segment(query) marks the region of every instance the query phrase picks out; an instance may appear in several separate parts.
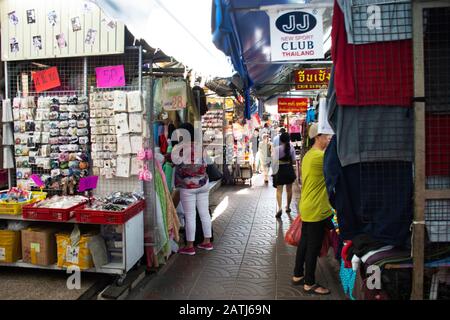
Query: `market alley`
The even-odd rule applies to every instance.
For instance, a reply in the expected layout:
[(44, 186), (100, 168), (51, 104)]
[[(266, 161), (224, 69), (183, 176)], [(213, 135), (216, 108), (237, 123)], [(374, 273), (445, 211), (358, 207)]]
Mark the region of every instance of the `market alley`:
[(198, 300), (211, 299), (236, 300), (297, 299), (301, 300), (320, 299), (346, 299), (338, 280), (338, 266), (333, 257), (332, 249), (327, 258), (319, 259), (317, 271), (318, 282), (331, 289), (331, 295), (321, 297), (304, 294), (301, 286), (292, 286), (291, 281), (295, 258), (296, 248), (284, 243), (284, 235), (292, 220), (296, 217), (300, 188), (295, 184), (291, 217), (284, 214), (280, 220), (275, 220), (276, 206), (275, 189), (270, 185), (263, 185), (262, 175), (258, 175), (253, 177), (253, 188), (247, 185), (223, 186), (211, 195), (211, 205), (215, 206), (213, 216), (214, 250), (209, 252), (198, 250), (196, 256), (176, 255), (172, 256), (164, 267), (152, 278), (132, 292), (128, 299), (181, 299)]

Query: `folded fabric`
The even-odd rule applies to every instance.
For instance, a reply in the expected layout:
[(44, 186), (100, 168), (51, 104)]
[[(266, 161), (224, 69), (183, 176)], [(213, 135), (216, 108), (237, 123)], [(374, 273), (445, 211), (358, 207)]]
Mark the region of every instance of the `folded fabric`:
[(395, 260), (406, 261), (411, 257), (411, 252), (410, 250), (406, 250), (399, 248), (392, 248), (394, 249), (379, 252), (373, 255), (369, 258), (366, 261), (365, 265), (367, 266), (374, 265), (378, 265), (379, 263), (383, 264), (383, 261), (387, 259), (391, 259)]
[(386, 246), (385, 246), (379, 249), (370, 251), (367, 253), (362, 257), (361, 256), (361, 261), (364, 263), (373, 255), (379, 252), (390, 250), (394, 248), (394, 246), (390, 245)]

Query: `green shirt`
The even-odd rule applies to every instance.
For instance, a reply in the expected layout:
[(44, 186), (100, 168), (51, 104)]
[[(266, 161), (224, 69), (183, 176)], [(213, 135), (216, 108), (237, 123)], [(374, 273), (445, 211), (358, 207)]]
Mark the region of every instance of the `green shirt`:
[(301, 198), (299, 206), (299, 210), (302, 220), (306, 222), (318, 222), (326, 219), (332, 214), (331, 207), (328, 198), (323, 171), (324, 151), (313, 148), (307, 152), (302, 161), (302, 183)]

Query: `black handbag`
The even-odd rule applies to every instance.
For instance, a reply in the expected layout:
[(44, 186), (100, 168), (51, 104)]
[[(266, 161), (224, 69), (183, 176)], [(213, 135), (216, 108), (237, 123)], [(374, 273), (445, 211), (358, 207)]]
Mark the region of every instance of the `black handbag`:
[(216, 164), (210, 164), (208, 165), (207, 166), (207, 171), (208, 177), (210, 182), (218, 181), (222, 179), (223, 178), (223, 174), (220, 171)]

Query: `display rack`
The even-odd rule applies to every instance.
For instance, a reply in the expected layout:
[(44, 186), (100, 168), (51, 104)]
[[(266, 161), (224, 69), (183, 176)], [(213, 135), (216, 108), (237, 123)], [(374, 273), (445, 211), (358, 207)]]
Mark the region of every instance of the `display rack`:
[[(31, 74), (40, 65), (58, 66), (62, 87), (68, 90), (57, 92), (49, 92), (39, 93), (39, 96), (60, 95), (67, 93), (74, 94), (82, 94), (89, 97), (90, 93), (111, 90), (138, 90), (142, 96), (145, 91), (143, 87), (142, 70), (142, 47), (138, 46), (126, 47), (125, 54), (110, 56), (99, 56), (80, 58), (70, 58), (33, 61), (5, 62), (6, 80), (6, 98), (10, 98), (26, 96), (37, 96), (37, 93), (23, 91), (24, 82), (19, 78), (23, 74)], [(109, 263), (99, 268), (93, 268), (81, 271), (116, 275), (120, 276), (119, 280), (123, 281), (128, 271), (138, 264), (144, 255), (144, 245), (150, 245), (144, 238), (154, 239), (154, 220), (152, 206), (147, 205), (145, 209), (121, 225), (117, 225), (120, 230), (122, 252), (121, 257), (114, 256)], [(95, 68), (104, 66), (124, 64), (126, 83), (125, 87), (106, 89), (95, 89)], [(94, 191), (95, 195), (105, 195), (116, 191), (131, 192), (144, 190), (144, 183), (138, 179), (138, 176), (131, 176), (127, 178), (114, 177), (110, 180), (99, 176), (98, 188)], [(103, 228), (102, 224), (80, 223), (73, 218), (67, 221), (45, 221), (30, 219), (24, 219), (22, 215), (0, 215), (0, 220), (21, 221), (32, 222), (37, 225), (45, 224), (57, 224), (62, 228), (73, 225), (87, 226), (88, 225)], [(15, 267), (54, 270), (63, 270), (67, 268), (54, 265), (43, 266), (29, 263), (19, 260), (13, 263), (0, 263), (0, 267)], [(143, 99), (143, 119), (146, 119), (144, 113), (149, 111), (149, 98), (147, 94)], [(11, 185), (14, 186), (17, 179), (15, 170), (10, 170), (10, 177)], [(61, 190), (44, 190), (52, 192), (48, 195), (61, 194)], [(27, 87), (32, 88), (32, 78), (28, 77)], [(38, 170), (32, 172), (38, 174), (47, 174), (47, 171)], [(151, 130), (144, 139), (151, 140)], [(89, 169), (92, 176), (92, 159), (91, 157)], [(153, 164), (150, 162), (150, 170), (153, 170)], [(147, 199), (151, 204), (154, 199)]]
[[(140, 260), (144, 253), (144, 249), (143, 245), (144, 239), (144, 230), (143, 211), (121, 225), (119, 225), (122, 232), (122, 259), (112, 259), (108, 264), (104, 265), (100, 268), (93, 268), (81, 271), (88, 272), (110, 274), (122, 276), (122, 280), (127, 272), (133, 268)], [(44, 266), (28, 263), (19, 260), (19, 261), (12, 263), (1, 263), (0, 267), (14, 267), (31, 268), (51, 270), (65, 270), (68, 268), (62, 267), (58, 267), (55, 263), (54, 265)], [(33, 222), (46, 223), (81, 224), (79, 225), (95, 225), (93, 224), (77, 222), (73, 217), (71, 220), (63, 222), (59, 221), (46, 221), (30, 219), (25, 219), (20, 215), (16, 216), (12, 215), (0, 215), (0, 220), (9, 220)]]

